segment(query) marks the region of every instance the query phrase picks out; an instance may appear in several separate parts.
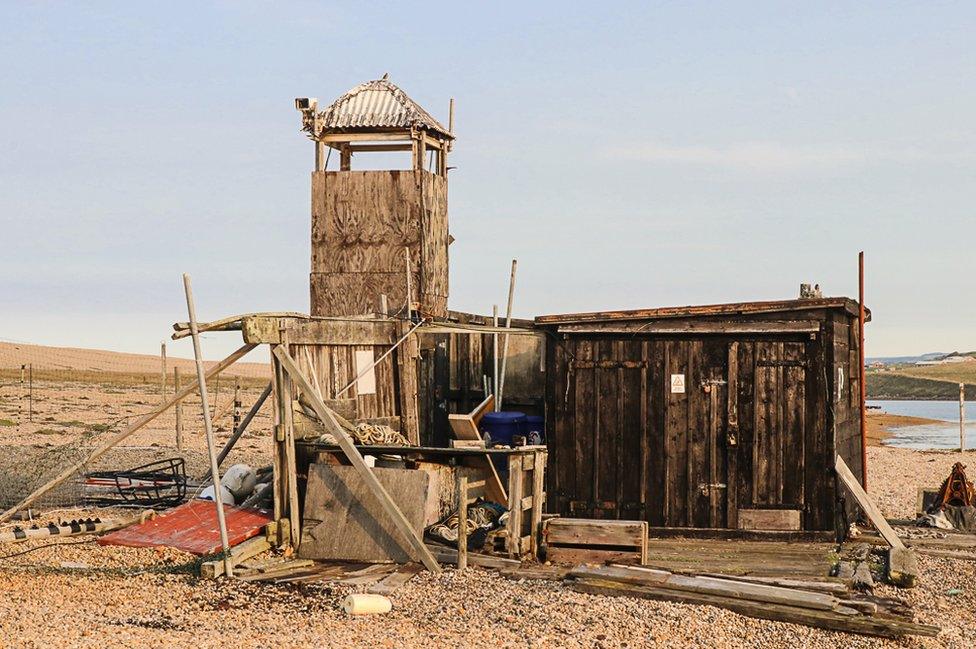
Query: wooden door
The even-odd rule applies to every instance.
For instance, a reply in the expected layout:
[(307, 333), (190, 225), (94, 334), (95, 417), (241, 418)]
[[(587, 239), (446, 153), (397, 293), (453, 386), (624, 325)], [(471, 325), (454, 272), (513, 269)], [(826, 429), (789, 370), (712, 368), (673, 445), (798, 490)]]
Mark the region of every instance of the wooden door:
[(646, 515), (644, 482), (647, 478), (648, 436), (647, 432), (649, 395), (647, 345), (639, 341), (603, 340), (582, 340), (573, 345), (574, 356), (565, 360), (566, 391), (559, 397), (570, 407), (557, 412), (556, 444), (550, 447), (556, 459), (556, 479), (561, 512), (575, 517), (643, 520)]
[(664, 466), (663, 522), (668, 526), (707, 527), (726, 527), (728, 487), (726, 428), (728, 395), (728, 343), (720, 340), (676, 340), (664, 342), (664, 375), (662, 380), (665, 397), (663, 448)]
[(756, 342), (755, 349), (753, 423), (753, 438), (751, 448), (752, 478), (752, 506), (759, 508), (802, 508), (804, 501), (804, 454), (806, 415), (806, 360), (804, 343), (796, 342)]

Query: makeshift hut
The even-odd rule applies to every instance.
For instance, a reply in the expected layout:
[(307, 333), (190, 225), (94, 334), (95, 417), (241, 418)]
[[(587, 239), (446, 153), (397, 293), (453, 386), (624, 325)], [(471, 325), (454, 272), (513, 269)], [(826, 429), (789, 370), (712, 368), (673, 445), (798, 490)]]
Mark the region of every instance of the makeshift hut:
[(731, 528), (774, 530), (832, 530), (844, 524), (845, 505), (833, 471), (835, 454), (840, 455), (858, 477), (862, 472), (860, 432), (857, 303), (844, 297), (540, 316), (534, 324), (547, 331), (546, 422), (549, 457), (548, 510), (565, 516), (646, 520), (652, 527)]

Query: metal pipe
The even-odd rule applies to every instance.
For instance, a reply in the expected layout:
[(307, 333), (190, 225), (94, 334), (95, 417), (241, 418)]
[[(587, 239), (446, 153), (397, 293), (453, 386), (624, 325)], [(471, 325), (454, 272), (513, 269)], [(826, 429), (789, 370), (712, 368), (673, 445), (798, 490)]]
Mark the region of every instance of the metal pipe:
[(859, 310), (858, 321), (859, 333), (858, 337), (859, 357), (860, 419), (862, 486), (867, 492), (867, 432), (866, 409), (865, 350), (864, 332), (865, 328), (864, 283), (864, 252), (860, 251), (858, 258), (859, 278)]
[[(504, 388), (506, 372), (508, 351), (509, 335), (504, 333), (501, 371), (499, 379), (496, 402), (499, 410), (503, 409)], [(513, 259), (511, 269), (510, 282), (506, 315), (506, 323), (505, 328), (510, 329), (511, 325), (516, 273), (517, 265), (517, 260)]]

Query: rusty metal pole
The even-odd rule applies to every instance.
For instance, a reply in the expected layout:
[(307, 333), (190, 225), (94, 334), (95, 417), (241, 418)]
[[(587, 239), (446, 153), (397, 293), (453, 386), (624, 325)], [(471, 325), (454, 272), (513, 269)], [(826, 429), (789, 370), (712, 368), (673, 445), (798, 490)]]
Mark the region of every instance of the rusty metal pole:
[(859, 287), (859, 304), (858, 325), (859, 329), (858, 340), (859, 352), (860, 424), (861, 444), (862, 488), (867, 492), (867, 432), (866, 409), (865, 352), (865, 342), (864, 338), (865, 324), (864, 285), (864, 253), (862, 250), (858, 255)]

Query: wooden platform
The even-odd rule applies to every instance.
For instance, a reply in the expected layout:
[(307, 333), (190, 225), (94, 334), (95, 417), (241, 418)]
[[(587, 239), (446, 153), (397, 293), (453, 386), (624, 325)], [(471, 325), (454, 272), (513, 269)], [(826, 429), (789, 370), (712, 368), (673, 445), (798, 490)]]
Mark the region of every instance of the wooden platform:
[(687, 574), (715, 574), (765, 576), (786, 576), (800, 578), (828, 578), (833, 561), (832, 557), (837, 545), (828, 543), (812, 543), (707, 539), (665, 538), (652, 538), (648, 540), (647, 566)]

